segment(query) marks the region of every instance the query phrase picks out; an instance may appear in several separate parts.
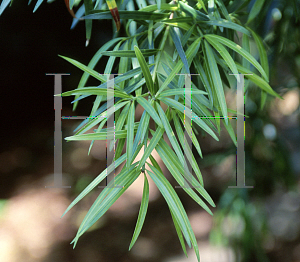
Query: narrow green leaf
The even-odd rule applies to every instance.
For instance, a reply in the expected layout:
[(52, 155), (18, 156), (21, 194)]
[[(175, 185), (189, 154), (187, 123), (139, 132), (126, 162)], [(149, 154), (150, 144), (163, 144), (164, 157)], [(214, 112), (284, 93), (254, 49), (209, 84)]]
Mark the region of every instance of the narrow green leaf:
[(163, 172), (160, 167), (156, 160), (155, 159), (151, 154), (149, 157), (149, 158), (153, 166), (157, 169), (158, 169), (162, 174)]
[[(174, 110), (172, 110), (172, 118), (174, 122), (175, 129), (179, 139), (182, 146), (183, 148), (184, 140), (184, 134), (182, 128), (178, 119), (178, 117)], [(197, 140), (195, 135), (191, 128), (185, 131), (189, 132), (187, 133), (192, 133), (192, 141), (198, 152), (201, 158), (202, 158), (202, 153), (198, 140)], [(203, 181), (201, 182), (201, 179), (199, 179), (200, 182), (203, 183)]]
[(186, 72), (186, 73), (190, 74), (190, 72), (188, 62), (184, 51), (179, 37), (176, 31), (175, 30), (179, 28), (177, 28), (175, 29), (172, 25), (170, 28), (170, 34), (172, 38), (178, 53), (184, 65)]
[(144, 111), (140, 120), (140, 122), (137, 131), (134, 141), (133, 146), (133, 151), (135, 151), (141, 139), (141, 144), (145, 144), (143, 142), (146, 131), (147, 130), (149, 125), (150, 116), (144, 109)]
[[(74, 239), (71, 243), (75, 242), (74, 243), (74, 248), (80, 236), (85, 232), (99, 219), (103, 216), (103, 215), (110, 207), (127, 189), (137, 178), (140, 174), (140, 170), (137, 170), (134, 163), (129, 169), (123, 169), (120, 174), (116, 176), (114, 181), (112, 180), (102, 191), (98, 197), (95, 201), (82, 222)], [(120, 187), (115, 187), (115, 185), (123, 185)]]
[(223, 37), (215, 35), (211, 35), (211, 34), (209, 35), (205, 35), (205, 38), (210, 38), (212, 42), (213, 41), (217, 41), (225, 45), (235, 51), (248, 60), (251, 64), (257, 68), (257, 69), (262, 75), (265, 79), (267, 81), (268, 81), (268, 77), (265, 72), (261, 66), (249, 52), (245, 51), (242, 47), (227, 39)]
[(101, 140), (114, 139), (115, 136), (115, 139), (126, 138), (127, 136), (127, 132), (126, 130), (122, 130), (114, 132), (112, 129), (110, 132), (104, 132), (107, 129), (103, 129), (102, 132), (96, 133), (90, 133), (78, 135), (70, 136), (65, 138), (65, 140), (69, 141), (73, 141), (92, 140)]
[[(206, 56), (209, 67), (210, 75), (212, 77), (212, 81), (214, 88), (215, 93), (216, 93), (219, 104), (221, 108), (222, 116), (227, 117), (227, 107), (225, 97), (224, 91), (220, 75), (215, 58), (210, 46), (208, 45), (206, 41), (205, 40), (205, 44)], [(227, 118), (225, 118), (226, 123), (229, 122)]]
[[(107, 89), (94, 87), (84, 87), (86, 88), (82, 88), (69, 91), (62, 93), (61, 96), (67, 96), (79, 94), (84, 95), (95, 95), (106, 96), (107, 94)], [(117, 90), (114, 90), (114, 96), (117, 97), (125, 98), (129, 99), (133, 97), (132, 96), (125, 93), (126, 92), (121, 92)]]
[[(106, 119), (103, 119), (101, 123), (101, 125), (100, 123), (96, 131), (94, 132), (99, 133), (100, 132), (107, 121), (107, 117)], [(94, 143), (94, 140), (92, 140), (89, 148), (88, 155), (89, 155), (91, 150)], [(113, 142), (112, 140), (111, 142)]]
[[(119, 50), (117, 51), (106, 51), (102, 52), (102, 54), (108, 56), (125, 57), (135, 58), (136, 56), (136, 55), (135, 51), (131, 50)], [(160, 50), (156, 49), (141, 49), (140, 51), (143, 55), (147, 57), (153, 55), (154, 55)]]
[[(269, 65), (268, 60), (267, 53), (262, 40), (260, 36), (254, 32), (254, 31), (247, 27), (247, 28), (251, 33), (254, 39), (259, 52), (260, 60), (262, 67), (266, 73), (269, 78)], [(267, 96), (267, 94), (265, 91), (261, 90), (261, 110), (262, 110), (265, 104)]]
[[(97, 52), (93, 57), (89, 63), (87, 67), (88, 68), (92, 70), (101, 58), (102, 56), (102, 52), (107, 50), (108, 49), (114, 44), (119, 41), (123, 39), (124, 38), (115, 38), (104, 44)], [(90, 75), (89, 73), (85, 71), (82, 76), (80, 80), (77, 88), (79, 88), (84, 87)], [(75, 102), (73, 105), (73, 111), (75, 110), (78, 104), (78, 102)], [(75, 101), (78, 97), (79, 96), (75, 96)]]
[(127, 168), (129, 168), (133, 159), (132, 158), (133, 154), (132, 150), (133, 144), (134, 132), (135, 108), (134, 101), (133, 101), (129, 110), (127, 121), (127, 142), (126, 146), (127, 160), (126, 164)]
[(180, 227), (177, 221), (175, 216), (174, 215), (172, 210), (170, 208), (170, 211), (172, 218), (177, 234), (180, 241), (180, 243), (185, 255), (187, 256), (185, 257), (188, 257), (184, 241)]
[[(171, 89), (169, 89), (164, 91), (160, 94), (159, 94), (158, 98), (165, 97), (165, 96), (180, 95), (184, 95), (187, 91), (185, 89), (181, 88), (182, 89), (175, 89), (177, 90)], [(192, 91), (192, 94), (193, 96), (199, 94), (207, 94), (207, 92), (200, 90), (196, 90), (193, 87)]]
[[(245, 51), (249, 53), (250, 53), (250, 40), (248, 36), (247, 35), (243, 35), (242, 42), (242, 46)], [(246, 68), (250, 70), (250, 63), (247, 59), (243, 58), (242, 59), (242, 65)]]
[(172, 129), (168, 119), (166, 115), (168, 112), (165, 113), (159, 104), (159, 103), (156, 102), (156, 106), (158, 110), (159, 114), (163, 124), (163, 126), (169, 139), (171, 144), (177, 155), (182, 165), (184, 165), (184, 157), (181, 149), (178, 143), (174, 133)]
[(120, 155), (121, 156), (126, 140), (125, 138), (121, 138), (123, 139), (119, 139), (117, 143), (116, 151), (115, 152), (115, 160), (119, 159)]
[(173, 188), (165, 177), (156, 168), (149, 164), (148, 164), (151, 169), (153, 172), (149, 170), (147, 170), (147, 172), (163, 196), (172, 212), (176, 218), (178, 222), (179, 226), (182, 231), (189, 246), (190, 248), (191, 246), (191, 242), (188, 230), (188, 223), (189, 225), (188, 219), (186, 213), (178, 196)]
[(138, 237), (143, 226), (147, 211), (149, 199), (149, 185), (148, 180), (145, 174), (144, 175), (144, 183), (143, 194), (141, 204), (137, 221), (133, 236), (130, 244), (129, 249), (130, 250), (136, 241)]
[[(128, 65), (129, 61), (128, 57), (121, 57), (119, 64), (119, 67), (118, 74), (123, 74), (127, 72), (128, 70)], [(126, 41), (124, 45), (123, 50), (126, 51), (128, 50), (129, 41)], [(119, 84), (119, 85), (121, 89), (124, 89), (125, 82), (124, 81)]]
[(208, 12), (204, 3), (202, 0), (198, 0), (197, 6), (200, 10), (202, 7), (207, 14)]
[(203, 13), (197, 10), (196, 10), (190, 6), (186, 4), (181, 1), (179, 1), (180, 7), (180, 9), (190, 16), (195, 18), (198, 21), (208, 21), (209, 19), (209, 17)]
[(256, 0), (253, 6), (252, 7), (248, 17), (247, 24), (249, 24), (260, 12), (264, 4), (265, 0)]
[(198, 260), (200, 262), (200, 258), (198, 246), (194, 233), (192, 230), (191, 226), (186, 213), (182, 204), (178, 196), (173, 188), (163, 174), (158, 171), (155, 167), (149, 165), (154, 173), (148, 170), (147, 171), (151, 178), (155, 183), (160, 191), (167, 202), (169, 207), (172, 211), (184, 235), (186, 235), (186, 229), (188, 233), (188, 236), (185, 236), (188, 244), (192, 243), (194, 249)]
[[(92, 20), (85, 20), (86, 34), (86, 46), (87, 46), (89, 42), (91, 37), (92, 27)], [(92, 9), (93, 11), (93, 4), (92, 0), (84, 0), (85, 11), (85, 15), (89, 14)]]
[(134, 46), (135, 51), (134, 51), (139, 62), (141, 68), (143, 72), (146, 82), (147, 87), (151, 94), (154, 95), (154, 85), (149, 68), (148, 67), (144, 57), (142, 53), (138, 47), (136, 46)]
[(138, 168), (141, 168), (145, 163), (147, 159), (151, 154), (154, 149), (159, 141), (163, 135), (164, 131), (164, 129), (160, 127), (159, 126), (152, 138), (150, 142), (143, 155), (141, 160), (140, 161)]
[(271, 95), (272, 95), (281, 99), (283, 99), (281, 96), (276, 93), (266, 81), (257, 75), (253, 73), (249, 70), (240, 65), (241, 64), (236, 63), (239, 72), (246, 75), (244, 76), (249, 79), (258, 86), (265, 91)]
[(206, 38), (209, 43), (217, 50), (227, 64), (228, 66), (231, 70), (233, 74), (235, 74), (236, 79), (239, 80), (237, 67), (236, 66), (234, 61), (231, 56), (223, 45), (216, 41), (212, 41), (210, 38)]
[[(171, 4), (161, 3), (160, 9), (165, 10), (171, 11), (175, 11), (178, 10), (178, 6), (174, 4)], [(154, 4), (156, 5), (149, 5), (140, 9), (139, 10), (139, 11), (152, 12), (158, 10), (159, 10), (158, 4)]]
[(123, 109), (120, 115), (119, 114), (119, 118), (116, 121), (115, 130), (117, 131), (122, 129), (126, 119), (127, 119), (128, 113), (130, 107), (130, 103), (127, 103), (127, 104)]
[(106, 78), (100, 75), (99, 73), (92, 69), (73, 59), (59, 55), (59, 57), (61, 57), (77, 67), (82, 70), (86, 72), (98, 80), (103, 81), (101, 82), (106, 82)]
[(155, 110), (150, 103), (146, 99), (141, 96), (138, 96), (137, 98), (137, 102), (142, 106), (153, 119), (160, 127), (163, 127), (163, 125), (160, 118)]
[[(185, 156), (188, 160), (196, 174), (200, 183), (203, 184), (203, 180), (202, 175), (199, 168), (191, 149), (190, 149), (189, 145), (187, 148), (187, 152), (183, 152), (185, 153)], [(187, 143), (185, 136), (181, 127), (177, 116), (175, 112), (173, 112), (173, 119), (176, 131), (177, 134), (182, 148), (185, 148), (185, 144)], [(191, 130), (184, 130), (188, 133), (189, 135), (192, 128), (189, 129)]]
[(213, 106), (213, 97), (212, 90), (210, 86), (210, 84), (207, 78), (207, 74), (205, 73), (204, 69), (201, 64), (199, 60), (198, 59), (194, 59), (193, 62), (198, 73), (202, 83), (208, 93), (209, 100), (210, 106), (208, 106), (211, 110)]
[[(177, 182), (195, 201), (197, 203), (202, 207), (210, 214), (212, 215), (212, 212), (210, 210), (200, 197), (195, 193), (191, 187), (188, 187), (184, 186), (184, 178), (181, 174), (185, 175), (184, 174), (184, 170), (183, 166), (181, 166), (177, 157), (173, 151), (166, 142), (162, 139), (161, 139), (155, 149), (174, 178)], [(207, 192), (200, 183), (196, 180), (194, 176), (192, 176), (192, 181), (189, 181), (197, 192), (212, 206), (215, 207), (215, 205), (213, 201)]]
[(220, 115), (218, 111), (214, 111), (214, 116), (216, 121), (215, 121), (217, 126), (219, 137), (220, 135), (220, 130), (221, 132), (220, 123)]
[(219, 7), (221, 12), (228, 21), (231, 21), (231, 18), (222, 0), (218, 0), (216, 1)]
[[(216, 140), (218, 141), (218, 139), (214, 132), (210, 129), (204, 121), (192, 112), (192, 120), (200, 127), (209, 134)], [(184, 114), (184, 105), (183, 105), (175, 100), (167, 97), (166, 97), (159, 99), (167, 105), (179, 111)]]
[(103, 179), (107, 176), (107, 172), (109, 175), (113, 170), (113, 168), (116, 168), (122, 164), (126, 159), (126, 154), (124, 154), (119, 158), (112, 164), (98, 175), (80, 194), (76, 197), (68, 207), (61, 217), (61, 218), (75, 205), (84, 197), (90, 192), (99, 184), (100, 184)]
[[(183, 63), (180, 59), (173, 69), (171, 73), (172, 74), (169, 74), (167, 78), (162, 85), (156, 95), (156, 97), (164, 90), (173, 79), (178, 72), (180, 71), (183, 66)], [(189, 47), (186, 52), (186, 56), (189, 62), (190, 63), (198, 51), (199, 50), (201, 38), (197, 38)]]
[(228, 28), (233, 30), (241, 32), (250, 36), (250, 32), (242, 26), (239, 25), (233, 22), (231, 22), (225, 19), (219, 19), (219, 20), (201, 21), (197, 21), (197, 23), (199, 23), (209, 25), (216, 26)]
[[(65, 140), (75, 141), (86, 140), (99, 140), (114, 139), (115, 136), (115, 139), (126, 138), (127, 136), (127, 130), (123, 130), (115, 131), (114, 128), (109, 128), (108, 131), (106, 127), (104, 130), (103, 128), (100, 132), (96, 133), (89, 133), (71, 136), (65, 138)], [(139, 124), (139, 122), (138, 122), (134, 124), (134, 129), (137, 129)], [(125, 128), (127, 128), (127, 125), (125, 125)]]
[(107, 120), (107, 117), (109, 117), (114, 113), (120, 109), (120, 108), (129, 103), (128, 101), (120, 103), (119, 103), (110, 108), (97, 116), (96, 116), (87, 123), (80, 129), (77, 131), (75, 135), (83, 134), (85, 132), (92, 128), (96, 125), (102, 121)]

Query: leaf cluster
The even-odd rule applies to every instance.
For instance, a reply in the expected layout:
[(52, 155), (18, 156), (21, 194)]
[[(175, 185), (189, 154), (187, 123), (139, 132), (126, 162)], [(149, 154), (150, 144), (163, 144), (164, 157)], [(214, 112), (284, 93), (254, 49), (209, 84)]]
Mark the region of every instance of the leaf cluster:
[[(115, 144), (110, 144), (110, 150), (115, 147), (115, 163), (107, 168), (88, 185), (66, 210), (65, 214), (104, 179), (115, 168), (127, 161), (121, 171), (100, 194), (84, 218), (73, 241), (75, 247), (79, 237), (93, 225), (142, 173), (144, 177), (143, 196), (136, 226), (129, 249), (133, 246), (143, 226), (149, 201), (149, 186), (148, 179), (152, 179), (167, 202), (183, 250), (187, 255), (184, 240), (189, 247), (193, 247), (199, 262), (200, 258), (197, 242), (184, 208), (176, 192), (164, 175), (152, 153), (155, 149), (173, 177), (186, 193), (211, 215), (208, 204), (214, 207), (214, 202), (204, 188), (203, 178), (194, 154), (188, 146), (186, 150), (187, 132), (198, 153), (202, 158), (201, 148), (196, 136), (200, 130), (217, 140), (223, 123), (235, 145), (237, 140), (232, 126), (228, 118), (229, 113), (238, 114), (235, 110), (227, 108), (225, 97), (225, 86), (230, 88), (233, 82), (239, 81), (238, 74), (245, 74), (245, 78), (259, 87), (264, 94), (280, 97), (269, 85), (269, 77), (267, 55), (261, 38), (249, 27), (243, 25), (239, 18), (239, 13), (250, 1), (199, 0), (192, 3), (174, 0), (167, 4), (159, 0), (147, 3), (143, 0), (124, 0), (117, 5), (123, 29), (114, 34), (114, 38), (101, 47), (87, 66), (73, 59), (60, 56), (84, 72), (77, 88), (60, 95), (65, 96), (75, 95), (74, 110), (80, 100), (93, 95), (95, 99), (90, 116), (78, 126), (74, 135), (65, 139), (69, 141), (91, 140), (90, 150), (95, 140), (115, 139)], [(94, 1), (84, 1), (75, 16), (86, 20), (87, 40), (91, 36), (92, 20), (113, 19), (106, 3), (100, 0)], [(107, 108), (107, 96), (109, 81), (113, 81), (115, 102), (113, 107)], [(258, 48), (260, 57), (260, 63), (251, 55), (250, 40), (252, 36)], [(93, 69), (105, 55), (109, 57), (104, 72), (99, 73)], [(248, 17), (249, 24), (261, 7), (257, 0)], [(140, 121), (136, 121), (134, 116), (138, 104), (144, 109)], [(85, 86), (90, 75), (100, 82), (98, 86)], [(189, 119), (186, 113), (186, 104), (188, 97), (192, 102), (192, 112)], [(107, 120), (114, 113), (115, 127), (105, 128)], [(185, 155), (195, 174), (186, 174), (185, 163)], [(189, 78), (191, 82), (191, 94), (187, 94), (185, 83)], [(3, 0), (0, 9), (0, 14), (10, 1)], [(136, 155), (144, 149), (142, 159), (135, 161)], [(168, 136), (171, 146), (165, 142), (164, 133)], [(73, 8), (75, 1), (69, 0), (69, 7)], [(109, 79), (109, 74), (117, 74), (113, 80)], [(153, 119), (155, 128), (151, 128), (150, 123)], [(114, 188), (114, 184), (123, 186)], [(125, 147), (126, 153), (121, 155)], [(135, 5), (140, 9), (135, 11)], [(94, 129), (92, 133), (85, 132)]]

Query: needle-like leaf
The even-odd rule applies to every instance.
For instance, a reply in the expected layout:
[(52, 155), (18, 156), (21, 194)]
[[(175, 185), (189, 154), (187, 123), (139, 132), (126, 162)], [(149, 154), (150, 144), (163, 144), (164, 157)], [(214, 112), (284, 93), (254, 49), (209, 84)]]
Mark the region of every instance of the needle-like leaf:
[[(136, 46), (134, 46), (134, 50), (137, 58), (139, 62), (141, 68), (143, 72), (146, 82), (147, 87), (151, 94), (154, 95), (154, 85), (149, 68), (148, 67), (144, 57), (142, 53), (138, 47)], [(152, 49), (149, 50), (153, 51)]]
[(211, 35), (205, 35), (205, 38), (208, 38), (212, 40), (210, 41), (218, 41), (218, 42), (223, 44), (232, 49), (238, 53), (246, 59), (253, 65), (257, 68), (257, 69), (262, 75), (265, 79), (267, 81), (269, 81), (267, 76), (264, 70), (261, 66), (250, 53), (246, 51), (240, 46), (236, 44), (230, 40), (220, 36), (209, 34)]
[(132, 160), (133, 154), (132, 149), (133, 145), (134, 133), (134, 126), (135, 108), (134, 101), (133, 101), (130, 107), (127, 120), (127, 143), (126, 147), (127, 159), (127, 163), (126, 161), (127, 168), (129, 168), (133, 159)]
[(146, 215), (148, 206), (149, 198), (149, 185), (148, 180), (145, 174), (144, 175), (144, 183), (143, 194), (141, 204), (137, 221), (133, 236), (130, 244), (129, 249), (130, 250), (136, 241), (139, 235), (143, 225)]
[(213, 86), (214, 91), (217, 97), (221, 110), (223, 117), (226, 117), (224, 122), (228, 123), (227, 114), (227, 108), (224, 91), (222, 83), (221, 78), (214, 55), (211, 48), (207, 42), (205, 40), (205, 51), (206, 57), (209, 67), (210, 75), (212, 80)]
[(147, 112), (159, 126), (163, 127), (163, 125), (160, 118), (157, 113), (153, 107), (146, 99), (141, 96), (138, 96), (137, 99), (137, 101)]

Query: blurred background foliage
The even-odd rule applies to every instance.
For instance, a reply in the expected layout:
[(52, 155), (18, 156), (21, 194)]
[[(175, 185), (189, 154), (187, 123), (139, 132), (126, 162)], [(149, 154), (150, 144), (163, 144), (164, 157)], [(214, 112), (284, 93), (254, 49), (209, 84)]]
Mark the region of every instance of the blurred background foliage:
[[(85, 41), (85, 26), (80, 22), (74, 30), (70, 31), (71, 19), (62, 0), (48, 4), (41, 5), (38, 11), (32, 14), (33, 6), (23, 2), (15, 2), (0, 16), (1, 83), (3, 118), (0, 158), (1, 185), (0, 218), (0, 253), (1, 261), (155, 261), (194, 261), (191, 254), (188, 259), (181, 257), (180, 246), (164, 201), (153, 191), (147, 219), (136, 248), (130, 252), (126, 251), (134, 228), (142, 184), (133, 190), (100, 222), (85, 237), (74, 251), (69, 244), (82, 218), (99, 192), (97, 192), (77, 206), (71, 215), (59, 220), (66, 207), (105, 165), (105, 157), (95, 151), (91, 157), (87, 156), (88, 143), (64, 144), (63, 156), (64, 184), (73, 186), (70, 190), (47, 190), (43, 187), (53, 182), (53, 79), (44, 75), (52, 72), (71, 73), (71, 77), (63, 77), (63, 87), (69, 90), (76, 87), (82, 72), (58, 59), (57, 54), (72, 57), (86, 64), (99, 47), (112, 37), (112, 26), (109, 20), (93, 24), (95, 33), (88, 48), (83, 48)], [(299, 107), (300, 67), (300, 1), (265, 0), (261, 11), (248, 26), (257, 31), (267, 46), (270, 68), (270, 82), (275, 91), (284, 97), (282, 101), (268, 97), (264, 108), (260, 110), (261, 93), (249, 88), (246, 104), (246, 154), (246, 185), (253, 185), (255, 189), (227, 189), (235, 183), (235, 149), (223, 132), (219, 144), (207, 137), (198, 136), (205, 156), (199, 162), (207, 189), (217, 205), (212, 219), (204, 214), (182, 194), (178, 192), (185, 206), (199, 242), (200, 255), (203, 262), (218, 261), (230, 262), (241, 261), (300, 262), (300, 111)], [(70, 120), (63, 120), (63, 137), (70, 135), (76, 125)], [(87, 115), (90, 110), (90, 100), (85, 100), (76, 111), (77, 115)], [(72, 115), (71, 98), (64, 98), (62, 115)], [(249, 12), (255, 1), (243, 1), (251, 4), (242, 8), (238, 12)], [(99, 65), (98, 72), (104, 69)]]

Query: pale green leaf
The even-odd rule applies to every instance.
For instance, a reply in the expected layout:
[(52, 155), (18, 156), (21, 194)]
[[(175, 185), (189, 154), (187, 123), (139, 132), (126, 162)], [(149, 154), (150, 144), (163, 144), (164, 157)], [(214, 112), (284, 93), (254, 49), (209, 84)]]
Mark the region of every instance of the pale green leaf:
[(147, 159), (151, 154), (154, 149), (159, 141), (163, 135), (164, 131), (164, 129), (160, 127), (159, 126), (152, 138), (143, 155), (141, 160), (140, 161), (138, 168), (141, 168), (145, 163)]
[(135, 108), (134, 101), (133, 101), (130, 107), (127, 120), (127, 142), (126, 146), (127, 160), (126, 164), (127, 168), (129, 168), (133, 159), (132, 158), (133, 154), (132, 149), (133, 149), (134, 133)]
[(163, 125), (160, 118), (155, 110), (151, 104), (146, 99), (141, 96), (138, 96), (137, 98), (137, 102), (142, 106), (153, 119), (160, 127), (163, 127)]
[(148, 180), (145, 174), (144, 175), (144, 183), (143, 194), (141, 204), (137, 221), (133, 236), (130, 244), (129, 249), (130, 250), (136, 241), (139, 235), (143, 225), (146, 215), (148, 206), (149, 198), (149, 185)]
[(126, 160), (126, 154), (124, 154), (119, 158), (112, 164), (98, 175), (80, 194), (76, 197), (68, 207), (61, 217), (62, 217), (75, 205), (93, 189), (107, 176), (107, 172), (109, 175), (113, 170), (113, 168), (116, 168)]
[(265, 91), (271, 95), (272, 95), (281, 99), (283, 99), (281, 96), (276, 93), (266, 81), (257, 75), (253, 73), (249, 70), (243, 67), (237, 63), (236, 64), (239, 72), (246, 75), (244, 76), (249, 79), (258, 86)]
[(181, 149), (178, 143), (174, 133), (170, 124), (167, 116), (165, 115), (169, 113), (167, 111), (166, 114), (162, 108), (161, 108), (160, 104), (156, 102), (156, 106), (158, 110), (159, 114), (163, 124), (163, 126), (169, 139), (171, 144), (177, 155), (182, 165), (184, 165), (184, 157)]

